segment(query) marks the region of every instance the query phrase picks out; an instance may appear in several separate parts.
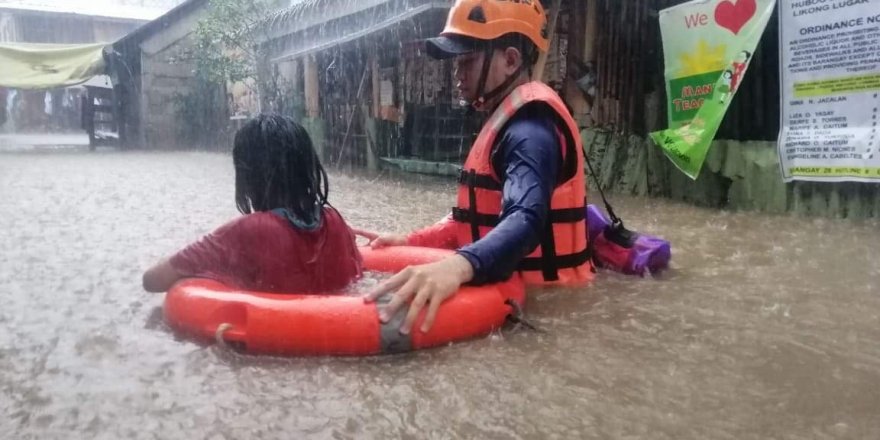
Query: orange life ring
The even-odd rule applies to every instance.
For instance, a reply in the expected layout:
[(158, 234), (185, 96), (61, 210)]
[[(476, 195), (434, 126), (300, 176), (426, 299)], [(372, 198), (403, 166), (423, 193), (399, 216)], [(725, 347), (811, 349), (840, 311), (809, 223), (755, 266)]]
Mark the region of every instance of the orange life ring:
[[(180, 281), (167, 292), (164, 305), (164, 319), (175, 330), (190, 337), (207, 342), (216, 338), (247, 353), (294, 356), (317, 355), (348, 355), (353, 356), (403, 352), (484, 336), (503, 325), (512, 308), (509, 301), (522, 305), (525, 298), (525, 288), (517, 274), (510, 281), (479, 287), (464, 286), (441, 306), (432, 329), (425, 334), (418, 330), (424, 311), (409, 336), (400, 334), (398, 328), (407, 310), (402, 310), (387, 324), (381, 324), (377, 317), (377, 304), (366, 304), (361, 297), (339, 295), (283, 294), (248, 291), (232, 288), (213, 280), (191, 279)], [(365, 270), (394, 273), (408, 266), (437, 261), (451, 254), (449, 250), (403, 246), (380, 249), (361, 248)]]

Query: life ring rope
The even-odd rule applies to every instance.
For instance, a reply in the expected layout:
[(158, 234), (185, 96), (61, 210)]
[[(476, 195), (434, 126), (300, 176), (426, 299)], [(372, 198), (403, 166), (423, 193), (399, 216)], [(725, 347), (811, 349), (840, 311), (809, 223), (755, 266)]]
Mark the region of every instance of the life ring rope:
[(234, 327), (229, 323), (221, 323), (217, 328), (215, 332), (215, 340), (218, 345), (224, 348), (229, 348), (229, 347), (223, 336), (226, 332), (232, 329)]
[(504, 303), (512, 308), (512, 313), (506, 317), (508, 321), (514, 324), (514, 331), (518, 330), (521, 326), (538, 333), (546, 333), (546, 331), (540, 329), (529, 321), (525, 319), (525, 314), (521, 305), (513, 299), (508, 298)]

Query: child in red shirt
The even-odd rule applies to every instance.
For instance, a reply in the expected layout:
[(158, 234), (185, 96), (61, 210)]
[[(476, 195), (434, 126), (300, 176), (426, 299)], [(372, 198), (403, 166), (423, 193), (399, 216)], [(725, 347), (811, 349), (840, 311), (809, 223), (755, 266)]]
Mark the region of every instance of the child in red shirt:
[(321, 293), (342, 289), (362, 274), (362, 260), (356, 246), (354, 235), (341, 216), (328, 202), (328, 179), (306, 131), (290, 118), (274, 115), (262, 115), (247, 123), (235, 136), (233, 158), (236, 175), (236, 206), (242, 215), (147, 270), (143, 277), (144, 289), (151, 292), (165, 292), (179, 279), (193, 277), (210, 278), (241, 289), (285, 293)]

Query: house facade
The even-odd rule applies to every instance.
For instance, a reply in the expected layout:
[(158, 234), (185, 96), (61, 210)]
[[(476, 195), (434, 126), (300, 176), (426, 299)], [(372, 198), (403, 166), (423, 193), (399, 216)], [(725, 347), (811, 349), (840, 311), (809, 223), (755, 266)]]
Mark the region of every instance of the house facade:
[[(100, 2), (52, 2), (44, 0), (7, 0), (0, 3), (0, 44), (12, 45), (21, 43), (66, 44), (111, 43), (161, 14), (161, 9), (135, 6), (102, 7)], [(82, 86), (41, 91), (0, 90), (0, 109), (6, 120), (1, 129), (8, 132), (27, 132), (36, 131), (47, 132), (79, 130), (81, 126), (81, 98), (87, 90)], [(104, 84), (101, 80), (93, 84)]]

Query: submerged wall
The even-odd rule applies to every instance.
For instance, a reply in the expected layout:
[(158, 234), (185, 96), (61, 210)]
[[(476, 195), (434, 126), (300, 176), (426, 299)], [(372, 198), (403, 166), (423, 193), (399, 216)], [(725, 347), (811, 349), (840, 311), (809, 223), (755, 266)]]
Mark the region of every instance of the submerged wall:
[[(663, 197), (709, 207), (777, 213), (791, 212), (815, 216), (853, 218), (880, 218), (880, 185), (869, 183), (825, 183), (803, 182), (784, 183), (781, 177), (775, 141), (734, 141), (718, 140), (713, 144), (698, 180), (692, 180), (679, 171), (651, 140), (632, 135), (624, 136), (597, 130), (584, 130), (582, 135), (586, 152), (603, 187), (614, 193)], [(589, 185), (594, 186), (596, 181), (590, 180)]]

